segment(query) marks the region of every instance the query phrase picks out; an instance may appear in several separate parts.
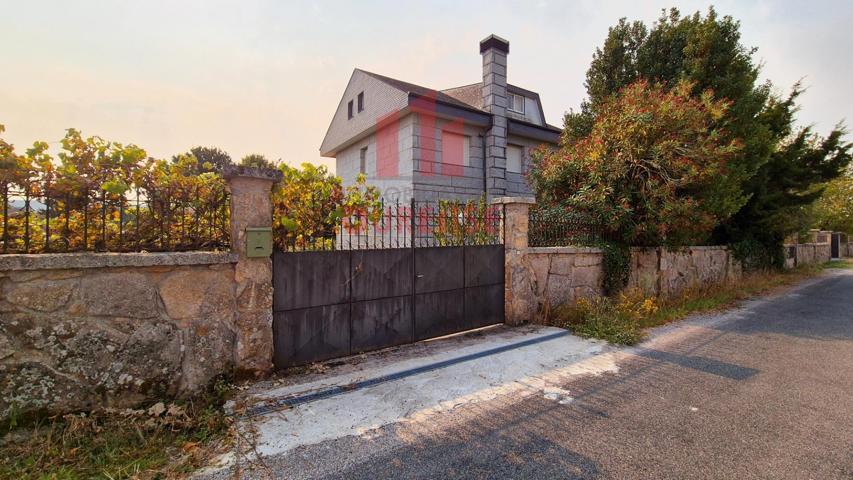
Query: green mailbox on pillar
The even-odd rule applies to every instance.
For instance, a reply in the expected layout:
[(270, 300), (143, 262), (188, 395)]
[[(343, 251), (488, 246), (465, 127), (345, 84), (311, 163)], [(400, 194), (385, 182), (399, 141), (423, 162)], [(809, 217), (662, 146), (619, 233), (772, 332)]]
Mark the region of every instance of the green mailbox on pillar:
[(246, 257), (269, 257), (272, 253), (272, 231), (271, 227), (249, 227), (245, 229), (246, 249)]

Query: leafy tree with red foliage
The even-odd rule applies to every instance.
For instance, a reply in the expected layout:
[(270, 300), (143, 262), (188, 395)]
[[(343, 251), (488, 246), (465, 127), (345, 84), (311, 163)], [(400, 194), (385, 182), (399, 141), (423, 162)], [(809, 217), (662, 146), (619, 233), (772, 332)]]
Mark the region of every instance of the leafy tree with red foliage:
[(715, 189), (717, 179), (726, 175), (727, 162), (743, 148), (739, 141), (730, 139), (719, 125), (730, 104), (716, 99), (708, 89), (697, 96), (692, 95), (694, 84), (684, 81), (672, 86), (641, 80), (627, 86), (618, 94), (602, 101), (598, 107), (588, 135), (578, 140), (565, 133), (558, 151), (540, 149), (534, 152), (534, 167), (529, 175), (543, 208), (556, 208), (571, 216), (604, 225), (622, 244), (650, 246), (660, 245), (677, 246), (704, 243), (718, 223), (735, 212), (740, 205)]

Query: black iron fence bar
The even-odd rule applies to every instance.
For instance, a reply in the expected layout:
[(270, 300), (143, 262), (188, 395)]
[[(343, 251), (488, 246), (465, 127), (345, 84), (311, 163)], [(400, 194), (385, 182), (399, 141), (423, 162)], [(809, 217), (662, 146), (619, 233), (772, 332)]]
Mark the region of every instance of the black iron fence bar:
[[(223, 182), (203, 197), (183, 193), (176, 195), (140, 188), (135, 188), (135, 204), (129, 201), (127, 195), (57, 183), (47, 178), (36, 182), (7, 183), (0, 185), (0, 229), (0, 254), (21, 253), (48, 253), (94, 251), (100, 252), (151, 251), (177, 251), (207, 249), (223, 249), (229, 247), (229, 198)], [(193, 228), (200, 234), (192, 234)]]
[(528, 237), (529, 245), (533, 247), (558, 246), (580, 246), (594, 244), (609, 238), (610, 236), (604, 224), (580, 218), (570, 216), (558, 211), (540, 211), (534, 210), (530, 212), (529, 220)]
[(368, 249), (476, 245), (502, 244), (502, 210), (498, 207), (482, 203), (441, 202), (419, 202), (411, 199), (406, 206), (397, 201), (383, 204), (377, 208), (358, 208), (338, 218), (331, 224), (324, 226), (315, 224), (305, 228), (306, 232), (294, 231), (277, 226), (275, 242), (281, 251), (363, 250)]

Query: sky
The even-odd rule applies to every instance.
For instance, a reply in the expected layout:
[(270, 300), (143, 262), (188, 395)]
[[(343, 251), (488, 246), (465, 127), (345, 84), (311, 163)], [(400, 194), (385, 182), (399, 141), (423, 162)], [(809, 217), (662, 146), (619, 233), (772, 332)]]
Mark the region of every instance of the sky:
[[(6, 126), (4, 137), (21, 151), (38, 139), (50, 142), (55, 152), (66, 128), (72, 127), (113, 141), (138, 144), (156, 158), (165, 158), (198, 145), (221, 147), (236, 160), (252, 152), (293, 164), (309, 162), (334, 166), (334, 160), (320, 157), (319, 146), (353, 69), (360, 68), (439, 90), (482, 80), (478, 41), (492, 33), (509, 40), (508, 82), (540, 93), (547, 121), (561, 126), (563, 113), (578, 106), (585, 96), (584, 77), (593, 53), (620, 17), (652, 23), (664, 8), (675, 6), (685, 13), (708, 9), (709, 2), (645, 1), (422, 1), (296, 2), (274, 1), (91, 1), (0, 0), (3, 21), (0, 30), (0, 123)], [(809, 89), (801, 98), (800, 123), (826, 133), (839, 121), (851, 117), (853, 65), (853, 1), (743, 1), (715, 1), (716, 11), (742, 21), (742, 43), (757, 48), (756, 58), (764, 64), (762, 75), (784, 93), (800, 78)]]

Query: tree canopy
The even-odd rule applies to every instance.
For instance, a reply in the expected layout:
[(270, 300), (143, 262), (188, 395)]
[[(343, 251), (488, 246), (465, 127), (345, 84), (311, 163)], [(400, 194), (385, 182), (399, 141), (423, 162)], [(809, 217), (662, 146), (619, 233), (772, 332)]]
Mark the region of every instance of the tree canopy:
[(275, 164), (267, 159), (264, 155), (260, 154), (250, 154), (243, 157), (240, 162), (240, 165), (258, 168), (275, 168)]
[(726, 133), (715, 124), (728, 110), (728, 103), (714, 99), (710, 90), (697, 97), (692, 95), (694, 85), (684, 80), (671, 89), (642, 80), (624, 88), (619, 95), (600, 101), (589, 135), (577, 140), (564, 139), (558, 151), (543, 149), (535, 152), (531, 179), (542, 203), (589, 221), (599, 222), (626, 242), (635, 245), (682, 245), (705, 242), (716, 224), (733, 213), (733, 204), (720, 200), (716, 188), (719, 178), (726, 175), (729, 161), (743, 148), (739, 141), (727, 139)]
[(811, 213), (813, 221), (812, 227), (844, 232), (853, 235), (853, 168), (848, 168), (844, 174), (828, 183), (821, 197), (817, 200)]
[[(184, 155), (191, 154), (197, 159), (198, 163), (197, 169), (198, 173), (211, 172), (216, 172), (221, 173), (226, 165), (234, 164), (229, 154), (222, 150), (216, 147), (207, 147), (197, 146), (192, 148)], [(174, 155), (171, 160), (176, 163), (180, 155)]]
[(621, 89), (641, 79), (672, 88), (684, 81), (691, 82), (693, 97), (711, 91), (715, 98), (729, 102), (727, 112), (715, 122), (726, 140), (738, 140), (742, 147), (727, 163), (726, 173), (718, 178), (716, 189), (717, 201), (728, 204), (737, 213), (718, 225), (714, 239), (720, 243), (734, 243), (746, 240), (757, 241), (769, 248), (776, 248), (785, 236), (798, 227), (786, 220), (819, 197), (821, 184), (837, 176), (850, 160), (849, 145), (844, 140), (844, 127), (836, 127), (824, 139), (808, 128), (796, 128), (797, 98), (804, 89), (796, 83), (787, 97), (780, 97), (769, 82), (759, 83), (760, 64), (754, 60), (755, 49), (741, 45), (740, 23), (729, 16), (719, 16), (712, 6), (707, 13), (682, 16), (676, 8), (666, 11), (650, 29), (643, 22), (622, 20), (610, 29), (602, 47), (597, 49), (587, 74), (586, 85), (588, 95), (579, 112), (569, 112), (564, 119), (566, 142), (578, 142), (592, 133), (598, 115), (611, 96), (618, 95)]
[(367, 186), (365, 177), (360, 174), (356, 183), (344, 189), (340, 178), (330, 173), (325, 166), (319, 166), (304, 162), (300, 168), (291, 167), (284, 162), (278, 165), (283, 174), (283, 180), (278, 183), (273, 195), (275, 240), (281, 248), (304, 248), (309, 247), (322, 248), (322, 241), (332, 245), (338, 228), (344, 228), (341, 219), (350, 217), (359, 218), (369, 217), (374, 220), (382, 211), (379, 190), (372, 186)]

